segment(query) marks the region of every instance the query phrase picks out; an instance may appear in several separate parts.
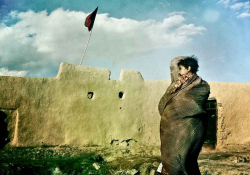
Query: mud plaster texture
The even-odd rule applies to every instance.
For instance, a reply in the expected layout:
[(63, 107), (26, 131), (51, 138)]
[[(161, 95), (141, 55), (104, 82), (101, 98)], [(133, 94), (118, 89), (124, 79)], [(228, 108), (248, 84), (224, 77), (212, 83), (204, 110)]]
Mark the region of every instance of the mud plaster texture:
[[(122, 70), (120, 76), (120, 80), (110, 80), (111, 73), (108, 69), (82, 66), (65, 63), (61, 63), (57, 77), (53, 78), (32, 78), (0, 76), (0, 110), (6, 114), (10, 139), (10, 145), (14, 147), (21, 147), (49, 145), (96, 146), (106, 147), (121, 146), (128, 146), (133, 147), (146, 145), (151, 148), (155, 155), (159, 155), (160, 140), (159, 131), (160, 116), (158, 110), (158, 104), (160, 99), (165, 92), (170, 82), (169, 80), (144, 80), (139, 71), (129, 70)], [(250, 102), (250, 83), (235, 83), (209, 82), (211, 89), (210, 98), (215, 98), (217, 101), (218, 124), (217, 122), (217, 145), (216, 150), (230, 145), (250, 145), (250, 110), (248, 106)]]

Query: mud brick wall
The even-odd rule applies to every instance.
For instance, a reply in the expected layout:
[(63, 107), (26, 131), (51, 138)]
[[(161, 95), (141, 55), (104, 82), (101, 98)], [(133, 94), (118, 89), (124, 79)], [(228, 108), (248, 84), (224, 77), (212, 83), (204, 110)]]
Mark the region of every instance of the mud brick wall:
[[(62, 63), (56, 78), (29, 78), (0, 76), (0, 110), (7, 115), (8, 129), (10, 133), (10, 145), (15, 146), (68, 145), (96, 146), (125, 145), (131, 144), (156, 146), (160, 147), (160, 138), (159, 134), (160, 116), (158, 112), (158, 104), (160, 99), (165, 92), (170, 82), (169, 80), (144, 80), (139, 71), (127, 70), (122, 70), (120, 76), (120, 80), (110, 80), (110, 71), (107, 69), (91, 67)], [(211, 87), (211, 92), (210, 97), (216, 98), (217, 104), (217, 113), (218, 117), (217, 126), (217, 149), (228, 144), (250, 144), (250, 109), (247, 104), (250, 104), (250, 83), (236, 83), (208, 82)]]

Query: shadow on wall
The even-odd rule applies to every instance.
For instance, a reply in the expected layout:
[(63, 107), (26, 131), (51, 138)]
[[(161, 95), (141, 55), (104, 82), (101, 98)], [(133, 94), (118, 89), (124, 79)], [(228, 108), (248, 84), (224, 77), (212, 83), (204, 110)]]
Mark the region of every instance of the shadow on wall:
[(4, 112), (0, 111), (0, 149), (3, 149), (5, 145), (9, 142), (10, 142), (10, 140), (8, 136), (9, 134), (7, 126), (7, 121), (6, 123), (7, 116)]

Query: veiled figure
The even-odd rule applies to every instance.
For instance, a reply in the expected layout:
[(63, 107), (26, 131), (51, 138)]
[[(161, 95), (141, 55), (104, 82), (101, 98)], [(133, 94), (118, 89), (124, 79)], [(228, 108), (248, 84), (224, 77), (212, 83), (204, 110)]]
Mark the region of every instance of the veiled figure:
[(207, 116), (205, 110), (205, 105), (210, 93), (210, 88), (207, 82), (201, 79), (196, 73), (198, 69), (198, 63), (196, 58), (192, 56), (193, 57), (180, 57), (174, 58), (171, 62), (171, 83), (159, 103), (158, 109), (161, 116), (160, 128), (161, 150), (161, 160), (163, 165), (164, 173), (168, 173), (170, 175), (200, 175), (200, 171), (198, 166), (197, 159), (205, 139), (207, 127)]

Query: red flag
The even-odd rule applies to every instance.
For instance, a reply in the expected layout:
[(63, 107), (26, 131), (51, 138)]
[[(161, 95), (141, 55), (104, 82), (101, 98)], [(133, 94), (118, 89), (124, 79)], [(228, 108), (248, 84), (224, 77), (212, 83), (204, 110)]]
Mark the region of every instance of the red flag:
[(85, 22), (85, 26), (89, 28), (88, 29), (90, 32), (92, 28), (93, 27), (96, 15), (98, 8), (98, 6), (92, 13), (87, 16)]

